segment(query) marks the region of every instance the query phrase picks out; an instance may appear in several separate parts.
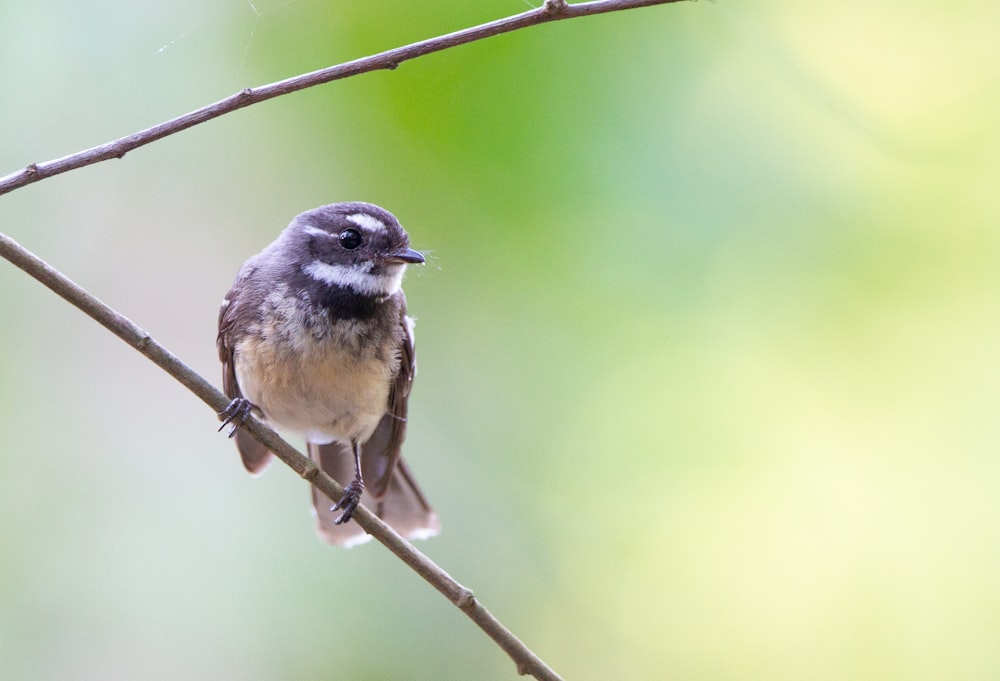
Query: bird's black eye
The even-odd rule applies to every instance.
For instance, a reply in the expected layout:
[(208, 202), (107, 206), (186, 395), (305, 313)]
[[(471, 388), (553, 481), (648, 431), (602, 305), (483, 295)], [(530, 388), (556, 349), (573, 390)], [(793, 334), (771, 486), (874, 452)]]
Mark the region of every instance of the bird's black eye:
[(359, 231), (352, 228), (348, 228), (339, 233), (339, 241), (342, 247), (348, 250), (353, 250), (360, 246), (362, 242), (362, 237)]

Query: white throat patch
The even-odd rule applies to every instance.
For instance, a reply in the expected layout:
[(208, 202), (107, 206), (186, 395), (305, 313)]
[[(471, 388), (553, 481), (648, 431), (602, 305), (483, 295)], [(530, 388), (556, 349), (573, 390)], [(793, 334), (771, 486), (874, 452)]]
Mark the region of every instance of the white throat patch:
[(303, 272), (312, 278), (330, 285), (350, 288), (357, 293), (370, 296), (391, 296), (400, 290), (405, 269), (405, 265), (390, 265), (383, 274), (372, 274), (372, 262), (364, 262), (353, 265), (329, 264), (317, 259), (303, 266)]

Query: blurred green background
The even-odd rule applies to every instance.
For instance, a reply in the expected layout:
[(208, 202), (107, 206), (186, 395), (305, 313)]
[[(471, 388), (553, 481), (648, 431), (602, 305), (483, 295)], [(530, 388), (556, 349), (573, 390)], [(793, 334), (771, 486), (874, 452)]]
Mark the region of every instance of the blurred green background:
[[(97, 166), (41, 182), (0, 198), (0, 229), (43, 256), (219, 384), (214, 338), (218, 305), (239, 267), (302, 210), (337, 200), (373, 200), (397, 214), (430, 262), (406, 280), (420, 361), (406, 452), (445, 529), (423, 548), (567, 679), (996, 679), (1000, 673), (1000, 133), (1000, 4), (717, 1), (645, 9), (528, 29), (255, 106)], [(515, 667), (465, 617), (376, 544), (345, 551), (323, 546), (314, 536), (305, 484), (279, 464), (252, 480), (207, 408), (143, 358), (10, 265), (0, 267), (0, 679), (512, 679)], [(525, 10), (524, 0), (466, 2), (201, 0), (161, 2), (5, 0), (0, 25), (0, 174), (102, 143), (257, 85)]]

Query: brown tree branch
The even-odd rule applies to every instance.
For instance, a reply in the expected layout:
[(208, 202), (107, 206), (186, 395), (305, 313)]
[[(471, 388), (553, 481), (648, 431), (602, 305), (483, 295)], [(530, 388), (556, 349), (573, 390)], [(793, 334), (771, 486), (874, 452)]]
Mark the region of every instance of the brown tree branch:
[[(0, 256), (6, 259), (92, 318), (156, 364), (187, 388), (217, 413), (223, 411), (230, 401), (225, 395), (130, 320), (102, 302), (40, 258), (0, 232)], [(358, 524), (435, 588), (471, 619), (513, 659), (520, 674), (530, 674), (540, 681), (561, 681), (561, 677), (536, 655), (480, 603), (469, 589), (463, 586), (364, 506), (359, 506), (353, 517)], [(343, 493), (342, 486), (258, 419), (251, 416), (244, 423), (243, 427), (304, 479), (308, 481), (335, 503)]]
[[(114, 158), (121, 158), (128, 152), (207, 121), (263, 101), (325, 83), (376, 70), (394, 69), (402, 62), (439, 51), (527, 27), (558, 20), (680, 1), (676, 0), (599, 0), (570, 5), (563, 0), (546, 0), (542, 7), (520, 14), (255, 88), (248, 88), (215, 103), (119, 139), (67, 156), (42, 163), (33, 163), (0, 179), (0, 195), (52, 176)], [(126, 317), (121, 315), (4, 234), (0, 233), (0, 255), (74, 305), (170, 374), (217, 413), (228, 405), (228, 398)], [(520, 674), (529, 674), (542, 681), (555, 681), (561, 678), (476, 600), (472, 592), (460, 584), (367, 509), (360, 505), (354, 516), (356, 522), (464, 612), (513, 659)], [(338, 501), (344, 489), (307, 457), (300, 453), (259, 420), (251, 416), (242, 426), (297, 473), (334, 501)]]
[(0, 178), (0, 195), (52, 176), (114, 158), (122, 158), (126, 153), (155, 141), (248, 106), (318, 85), (376, 70), (396, 68), (400, 63), (429, 54), (531, 26), (572, 18), (682, 1), (678, 0), (599, 0), (569, 5), (563, 0), (546, 0), (542, 7), (501, 19), (297, 76), (255, 88), (247, 88), (222, 100), (124, 137), (71, 155), (45, 162), (32, 163), (20, 170)]

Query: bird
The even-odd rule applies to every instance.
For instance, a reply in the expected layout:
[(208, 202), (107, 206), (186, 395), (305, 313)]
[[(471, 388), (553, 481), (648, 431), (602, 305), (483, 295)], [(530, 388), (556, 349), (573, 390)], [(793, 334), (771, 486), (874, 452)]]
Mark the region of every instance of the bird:
[(350, 546), (371, 538), (351, 518), (362, 502), (406, 538), (426, 538), (439, 533), (439, 521), (400, 454), (406, 431), (409, 395), (416, 370), (413, 319), (408, 316), (402, 282), (407, 266), (425, 263), (423, 254), (411, 248), (408, 235), (394, 215), (371, 202), (342, 202), (321, 206), (297, 215), (272, 243), (244, 262), (220, 307), (217, 346), (222, 366), (224, 392), (232, 401), (219, 418), (229, 425), (245, 469), (252, 474), (263, 472), (273, 454), (239, 427), (251, 412), (275, 428), (302, 435), (312, 460), (346, 489), (335, 506), (313, 486), (312, 499), (319, 537), (331, 544)]

